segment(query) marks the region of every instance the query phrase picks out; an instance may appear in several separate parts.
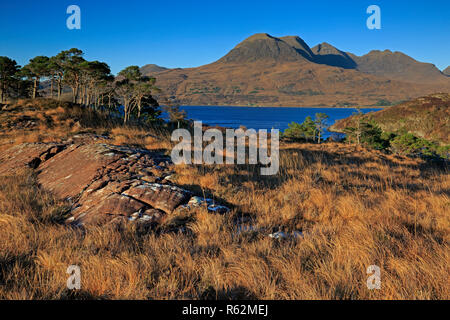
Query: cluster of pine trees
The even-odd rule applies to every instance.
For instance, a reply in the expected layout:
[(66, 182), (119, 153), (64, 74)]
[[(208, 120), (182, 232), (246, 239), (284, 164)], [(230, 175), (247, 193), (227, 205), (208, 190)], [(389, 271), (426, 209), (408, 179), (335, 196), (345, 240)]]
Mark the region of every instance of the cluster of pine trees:
[(300, 124), (300, 123), (293, 122), (289, 124), (287, 129), (283, 133), (283, 137), (289, 140), (304, 141), (310, 141), (320, 143), (322, 140), (322, 136), (324, 132), (327, 128), (327, 121), (330, 117), (324, 113), (316, 113), (314, 120), (311, 116), (307, 116), (304, 122)]
[[(28, 64), (22, 67), (18, 65), (16, 61), (8, 57), (0, 56), (0, 103), (4, 103), (10, 99), (25, 98), (35, 98), (43, 95), (53, 98), (61, 99), (65, 90), (71, 91), (71, 100), (84, 106), (96, 108), (107, 108), (111, 110), (119, 110), (119, 107), (124, 106), (120, 110), (125, 122), (129, 121), (131, 114), (139, 118), (144, 116), (148, 118), (156, 118), (160, 113), (157, 109), (158, 104), (153, 95), (160, 91), (155, 85), (155, 78), (143, 76), (138, 66), (130, 66), (121, 71), (117, 77), (113, 76), (109, 66), (105, 62), (95, 61), (88, 61), (83, 58), (84, 53), (80, 49), (73, 48), (62, 52), (52, 57), (38, 56), (30, 60)], [(47, 89), (43, 90), (41, 84), (45, 80)]]

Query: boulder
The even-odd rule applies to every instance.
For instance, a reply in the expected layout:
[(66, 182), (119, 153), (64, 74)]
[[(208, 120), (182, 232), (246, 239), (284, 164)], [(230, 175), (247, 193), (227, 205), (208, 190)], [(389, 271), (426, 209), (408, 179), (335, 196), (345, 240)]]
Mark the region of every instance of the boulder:
[[(142, 224), (157, 224), (162, 222), (166, 216), (172, 214), (176, 209), (184, 207), (196, 207), (205, 203), (210, 211), (222, 213), (228, 212), (228, 208), (214, 204), (212, 200), (194, 196), (188, 191), (174, 185), (169, 177), (174, 173), (170, 170), (171, 164), (170, 158), (160, 153), (141, 149), (121, 146), (116, 146), (104, 143), (105, 137), (78, 136), (64, 144), (46, 143), (25, 144), (13, 147), (3, 153), (0, 157), (0, 174), (10, 174), (21, 167), (30, 167), (36, 170), (38, 182), (45, 189), (50, 191), (60, 198), (67, 200), (71, 207), (71, 217), (67, 219), (67, 223), (79, 226), (84, 225), (115, 223), (122, 223), (132, 221)], [(79, 143), (73, 141), (84, 141)]]

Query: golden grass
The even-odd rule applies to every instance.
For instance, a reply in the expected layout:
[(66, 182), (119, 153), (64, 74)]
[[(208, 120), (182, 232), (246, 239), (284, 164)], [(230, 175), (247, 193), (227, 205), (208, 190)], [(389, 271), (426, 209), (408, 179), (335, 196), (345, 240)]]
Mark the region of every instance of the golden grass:
[[(450, 180), (447, 168), (425, 163), (420, 160), (387, 155), (350, 145), (327, 143), (322, 145), (302, 144), (282, 144), (280, 156), (280, 171), (276, 176), (261, 177), (257, 166), (176, 166), (176, 184), (231, 206), (233, 211), (226, 215), (210, 214), (203, 208), (171, 215), (156, 232), (143, 232), (131, 225), (121, 229), (113, 226), (90, 227), (83, 231), (66, 227), (61, 224), (67, 209), (64, 203), (38, 187), (34, 173), (29, 170), (15, 177), (0, 177), (0, 299), (313, 299), (450, 299), (449, 243), (450, 239)], [(138, 128), (117, 127), (109, 127), (109, 133), (116, 143), (133, 144), (156, 149), (169, 149), (167, 137), (158, 139)], [(66, 290), (68, 265), (78, 265), (81, 269), (81, 291)], [(378, 265), (381, 269), (381, 290), (369, 290), (366, 285), (367, 277), (366, 270), (369, 265)], [(275, 230), (302, 231), (305, 236), (300, 239), (276, 240), (267, 236)], [(252, 226), (259, 231), (238, 232), (238, 221)], [(176, 232), (178, 226), (185, 226), (185, 232)]]
[[(186, 224), (187, 233), (165, 232), (143, 234), (131, 226), (124, 230), (107, 227), (88, 228), (85, 233), (62, 226), (58, 222), (64, 213), (64, 204), (36, 187), (33, 173), (27, 172), (17, 178), (1, 177), (0, 222), (0, 299), (55, 299), (78, 298), (133, 299), (176, 299), (191, 298), (231, 299), (235, 298), (266, 299), (449, 299), (449, 288), (449, 186), (448, 171), (427, 167), (408, 159), (381, 159), (369, 152), (359, 157), (355, 147), (339, 147), (341, 164), (331, 165), (329, 155), (317, 151), (334, 150), (337, 146), (301, 145), (294, 152), (290, 149), (281, 153), (282, 172), (275, 178), (259, 178), (257, 169), (223, 166), (218, 169), (199, 167), (177, 167), (178, 184), (228, 202), (235, 209), (228, 215), (213, 215), (202, 209), (172, 216), (166, 224)], [(82, 272), (82, 288), (78, 293), (66, 290), (67, 267), (73, 264), (80, 265)], [(303, 230), (305, 239), (278, 241), (266, 236), (274, 229)], [(382, 290), (368, 290), (366, 268), (374, 264), (381, 267)], [(236, 220), (245, 216), (262, 233), (237, 233)]]
[(106, 112), (90, 110), (68, 102), (40, 98), (35, 100), (27, 99), (22, 99), (4, 111), (0, 112), (0, 151), (15, 145), (28, 142), (51, 142), (65, 140), (81, 133), (90, 133), (110, 137), (110, 143), (118, 145), (130, 145), (151, 150), (169, 150), (171, 145), (170, 136), (167, 129), (160, 127), (138, 123), (131, 123), (125, 127), (122, 123), (122, 119), (112, 117)]

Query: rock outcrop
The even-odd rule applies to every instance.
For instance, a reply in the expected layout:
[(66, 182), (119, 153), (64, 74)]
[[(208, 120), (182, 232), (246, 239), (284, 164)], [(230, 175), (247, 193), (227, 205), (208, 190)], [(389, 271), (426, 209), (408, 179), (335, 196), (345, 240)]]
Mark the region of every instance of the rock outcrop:
[(71, 206), (71, 217), (66, 221), (72, 225), (101, 224), (116, 222), (134, 221), (149, 224), (158, 224), (168, 215), (179, 209), (189, 209), (204, 203), (210, 212), (225, 213), (230, 209), (213, 203), (210, 199), (204, 199), (193, 196), (190, 192), (175, 185), (170, 181), (172, 163), (169, 157), (159, 153), (141, 149), (112, 145), (104, 143), (81, 143), (73, 142), (59, 144), (43, 143), (24, 144), (10, 148), (0, 156), (0, 174), (13, 174), (16, 170), (26, 166), (36, 169), (39, 184), (45, 189), (50, 191), (60, 198), (67, 200)]

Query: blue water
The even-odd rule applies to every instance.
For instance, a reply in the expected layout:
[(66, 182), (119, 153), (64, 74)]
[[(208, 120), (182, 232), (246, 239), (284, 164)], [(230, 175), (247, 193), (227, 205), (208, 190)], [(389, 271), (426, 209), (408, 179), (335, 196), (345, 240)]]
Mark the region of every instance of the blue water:
[[(283, 130), (287, 128), (289, 123), (294, 122), (302, 123), (308, 115), (314, 118), (316, 113), (325, 113), (329, 116), (328, 123), (330, 126), (337, 120), (351, 116), (358, 111), (352, 108), (298, 108), (276, 107), (237, 107), (215, 106), (184, 106), (179, 108), (185, 110), (187, 114), (187, 118), (194, 120), (199, 120), (206, 124), (214, 126), (215, 125), (236, 129), (242, 125), (249, 129), (251, 128), (256, 130), (263, 129), (269, 130), (273, 128)], [(381, 110), (378, 108), (371, 108), (369, 109), (360, 109), (364, 113)], [(332, 134), (326, 131), (324, 139)]]

